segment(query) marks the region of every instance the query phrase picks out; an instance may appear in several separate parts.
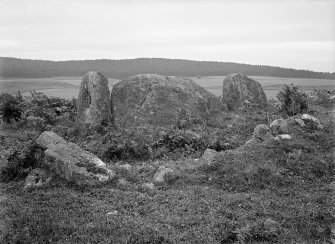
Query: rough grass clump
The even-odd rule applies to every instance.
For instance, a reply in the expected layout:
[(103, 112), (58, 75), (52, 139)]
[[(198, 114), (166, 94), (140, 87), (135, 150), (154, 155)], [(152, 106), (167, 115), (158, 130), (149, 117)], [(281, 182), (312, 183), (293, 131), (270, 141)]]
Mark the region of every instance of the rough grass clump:
[(36, 168), (41, 159), (42, 155), (41, 151), (34, 141), (29, 140), (22, 142), (18, 142), (12, 150), (7, 157), (6, 163), (0, 167), (0, 180), (3, 182), (7, 182), (15, 180), (20, 180), (24, 178), (29, 172), (32, 168)]
[(333, 99), (332, 101), (331, 97), (335, 95), (335, 90), (331, 91), (323, 89), (314, 89), (313, 94), (312, 92), (312, 97), (309, 97), (309, 103), (321, 106), (325, 108), (331, 108), (334, 104), (335, 100)]
[(86, 137), (85, 141), (81, 143), (81, 146), (91, 152), (104, 159), (108, 161), (123, 160), (146, 160), (150, 158), (150, 146), (146, 143), (146, 139), (138, 130), (119, 130), (113, 129), (103, 136), (99, 134), (95, 134), (91, 136)]

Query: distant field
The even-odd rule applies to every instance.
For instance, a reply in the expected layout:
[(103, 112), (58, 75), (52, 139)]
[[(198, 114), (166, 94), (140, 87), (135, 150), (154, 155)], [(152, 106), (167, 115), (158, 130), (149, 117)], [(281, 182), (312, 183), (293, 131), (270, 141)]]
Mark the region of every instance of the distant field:
[[(80, 77), (54, 77), (52, 78), (30, 79), (10, 79), (0, 80), (0, 92), (14, 94), (19, 90), (26, 95), (27, 95), (30, 90), (37, 90), (42, 92), (49, 96), (56, 96), (69, 99), (73, 97), (77, 97), (78, 95), (80, 83), (82, 78)], [(316, 79), (294, 78), (262, 77), (264, 76), (250, 76), (251, 78), (260, 82), (268, 98), (275, 98), (277, 93), (282, 89), (283, 85), (293, 83), (306, 92), (314, 91), (312, 89), (325, 89), (330, 90), (335, 89), (335, 80)], [(219, 97), (222, 93), (222, 82), (225, 76), (210, 76), (208, 77), (189, 77), (213, 94)], [(111, 87), (120, 80), (114, 79), (109, 79), (109, 86), (111, 90)]]
[[(0, 80), (0, 93), (4, 93), (15, 94), (20, 91), (25, 95), (29, 95), (29, 91), (34, 90), (42, 92), (48, 96), (54, 96), (69, 99), (73, 97), (77, 97), (79, 90), (82, 77), (52, 77), (54, 78), (27, 79), (29, 78), (7, 79)], [(114, 83), (120, 81), (115, 79), (109, 79), (109, 84), (110, 90)]]

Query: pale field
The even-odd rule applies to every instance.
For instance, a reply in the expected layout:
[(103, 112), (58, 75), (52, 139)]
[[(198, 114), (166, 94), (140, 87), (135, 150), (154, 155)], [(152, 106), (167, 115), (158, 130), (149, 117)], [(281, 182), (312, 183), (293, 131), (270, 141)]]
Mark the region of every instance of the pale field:
[[(7, 93), (14, 94), (20, 90), (25, 95), (29, 95), (29, 91), (32, 90), (40, 91), (49, 96), (54, 96), (69, 99), (78, 96), (79, 88), (82, 77), (54, 77), (52, 78), (30, 79), (25, 78), (13, 79), (0, 79), (0, 93)], [(276, 98), (277, 93), (282, 89), (283, 85), (293, 83), (306, 92), (310, 92), (314, 89), (323, 89), (330, 90), (335, 89), (335, 80), (316, 79), (294, 78), (264, 77), (266, 76), (249, 76), (253, 79), (260, 82), (269, 100)], [(218, 96), (222, 95), (222, 82), (225, 76), (209, 76), (207, 77), (189, 77), (214, 95)], [(111, 90), (111, 87), (120, 80), (109, 78), (109, 86)]]

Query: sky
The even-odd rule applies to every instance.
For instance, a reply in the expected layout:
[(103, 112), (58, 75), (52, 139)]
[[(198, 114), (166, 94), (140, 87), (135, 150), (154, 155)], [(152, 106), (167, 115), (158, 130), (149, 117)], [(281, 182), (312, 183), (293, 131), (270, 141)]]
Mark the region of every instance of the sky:
[(335, 72), (335, 0), (190, 0), (0, 0), (0, 56), (49, 60), (114, 59), (126, 59), (150, 57), (232, 62), (267, 65), (327, 72)]

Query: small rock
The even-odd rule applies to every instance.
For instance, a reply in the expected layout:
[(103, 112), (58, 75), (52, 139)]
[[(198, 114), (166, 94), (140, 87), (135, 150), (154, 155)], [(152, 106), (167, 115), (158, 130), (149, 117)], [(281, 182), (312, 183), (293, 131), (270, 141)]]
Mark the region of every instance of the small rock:
[(322, 130), (323, 130), (324, 126), (320, 124), (318, 124), (317, 127), (317, 129)]
[(132, 168), (132, 166), (127, 163), (128, 164), (119, 165), (118, 168), (128, 170), (126, 171), (130, 171)]
[(36, 187), (39, 187), (48, 184), (52, 178), (48, 173), (48, 172), (43, 169), (39, 168), (35, 168), (29, 172), (25, 180), (24, 187), (24, 189)]
[(153, 183), (151, 181), (150, 183), (146, 183), (142, 184), (142, 188), (145, 190), (154, 190), (155, 187)]
[(159, 166), (158, 170), (155, 175), (154, 174), (153, 181), (156, 183), (162, 183), (164, 182), (164, 178), (166, 174), (174, 172), (173, 171), (173, 170), (164, 166)]
[(228, 125), (227, 128), (232, 128), (234, 126), (232, 125)]
[(253, 137), (259, 139), (263, 141), (269, 140), (270, 139), (274, 137), (272, 135), (270, 129), (267, 125), (263, 124), (261, 124), (256, 126), (253, 133)]
[(277, 119), (273, 121), (270, 125), (271, 131), (272, 129), (272, 134), (276, 135), (281, 134), (287, 134), (288, 132), (288, 126), (287, 122), (283, 119)]
[(264, 228), (270, 232), (277, 232), (279, 231), (281, 227), (280, 223), (278, 223), (278, 222), (271, 219), (266, 219), (264, 222)]
[(316, 118), (308, 114), (303, 114), (301, 118), (302, 120), (307, 121), (312, 121), (317, 124), (320, 124), (319, 120)]
[(119, 213), (117, 212), (119, 211), (116, 210), (106, 213), (106, 215), (116, 215)]
[(127, 181), (128, 180), (123, 179), (120, 179), (117, 181), (118, 185), (123, 186), (127, 186), (131, 184)]
[(302, 127), (306, 126), (305, 125), (304, 121), (301, 119), (297, 119), (299, 118), (295, 119), (295, 122)]
[(280, 134), (282, 135), (278, 135), (279, 139), (284, 140), (291, 140), (292, 139), (291, 135), (287, 134)]
[(215, 150), (211, 149), (206, 149), (202, 156), (202, 159), (206, 161), (206, 163), (211, 164), (214, 160), (215, 156), (219, 153)]
[(198, 162), (200, 160), (198, 159), (194, 159), (195, 162)]

